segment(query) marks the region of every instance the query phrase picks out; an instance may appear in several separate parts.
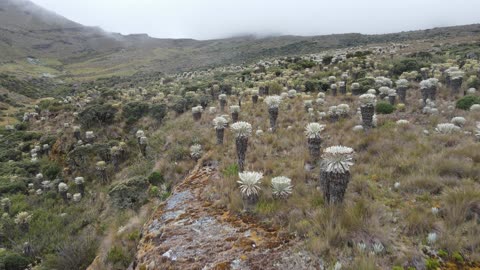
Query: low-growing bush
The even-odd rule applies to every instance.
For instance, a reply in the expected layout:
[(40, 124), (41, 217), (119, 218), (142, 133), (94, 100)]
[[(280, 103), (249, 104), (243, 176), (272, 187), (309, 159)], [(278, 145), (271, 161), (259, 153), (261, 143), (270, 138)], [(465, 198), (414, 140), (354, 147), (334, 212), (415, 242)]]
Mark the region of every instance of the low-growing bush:
[(5, 251), (4, 251), (0, 253), (0, 269), (11, 270), (25, 270), (30, 262), (28, 258), (21, 255), (17, 253)]
[(160, 122), (164, 119), (167, 114), (167, 111), (168, 109), (166, 104), (160, 103), (162, 104), (155, 104), (151, 106), (150, 111), (151, 116), (157, 121)]
[(114, 246), (114, 247), (110, 249), (107, 255), (107, 261), (111, 263), (116, 267), (122, 267), (117, 269), (126, 269), (129, 265), (130, 262), (132, 258), (129, 258), (128, 254), (125, 253), (121, 247), (118, 247)]
[(21, 192), (26, 192), (27, 188), (26, 184), (22, 181), (16, 180), (18, 181), (10, 182), (0, 182), (0, 194), (11, 194)]
[(45, 261), (43, 266), (47, 269), (70, 269), (74, 270), (87, 269), (92, 262), (95, 258), (98, 246), (98, 240), (84, 236), (78, 236), (76, 237), (64, 242), (61, 246), (57, 248), (57, 253), (48, 255)]
[(376, 106), (376, 112), (380, 114), (389, 114), (394, 112), (395, 108), (394, 106), (386, 102), (378, 102)]
[(472, 105), (475, 104), (480, 104), (480, 96), (477, 96), (470, 95), (460, 98), (456, 103), (456, 108), (464, 110), (469, 110)]
[(405, 72), (409, 72), (419, 70), (424, 67), (427, 67), (428, 65), (427, 63), (421, 62), (415, 59), (409, 58), (405, 59), (403, 59), (399, 61), (394, 62), (392, 72), (396, 75), (400, 75)]
[(154, 171), (148, 176), (148, 180), (151, 185), (159, 185), (164, 183), (164, 179), (162, 174), (160, 172), (156, 171)]
[(0, 162), (6, 162), (10, 160), (17, 161), (19, 161), (20, 160), (22, 156), (22, 152), (16, 149), (7, 149), (7, 150), (0, 152)]
[(143, 102), (139, 102), (135, 101), (137, 102), (131, 102), (126, 104), (123, 108), (122, 116), (126, 119), (127, 123), (131, 124), (137, 121), (144, 116), (149, 113), (149, 105)]
[(88, 127), (112, 124), (114, 120), (115, 114), (117, 111), (112, 105), (106, 104), (95, 104), (85, 108), (82, 112), (79, 113), (78, 118), (83, 127)]
[(148, 180), (144, 177), (139, 176), (128, 179), (121, 183), (117, 184), (110, 188), (109, 194), (111, 198), (112, 202), (115, 206), (123, 209), (126, 208), (135, 208), (143, 205), (147, 199)]
[(358, 92), (361, 94), (363, 94), (365, 93), (370, 89), (374, 88), (375, 84), (375, 79), (373, 78), (360, 78), (362, 79), (358, 79), (356, 82), (360, 84), (360, 88)]
[(42, 164), (41, 170), (43, 175), (48, 179), (54, 179), (60, 174), (61, 170), (62, 170), (60, 166), (53, 162), (46, 162), (48, 163)]

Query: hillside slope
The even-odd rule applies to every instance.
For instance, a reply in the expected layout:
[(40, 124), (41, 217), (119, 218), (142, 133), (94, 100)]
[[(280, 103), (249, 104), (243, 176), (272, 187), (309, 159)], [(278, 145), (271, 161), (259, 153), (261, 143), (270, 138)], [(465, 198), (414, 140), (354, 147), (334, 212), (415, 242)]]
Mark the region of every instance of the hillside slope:
[(202, 41), (187, 39), (156, 39), (144, 34), (132, 35), (123, 35), (105, 32), (99, 28), (83, 26), (42, 8), (27, 0), (2, 0), (0, 4), (0, 72), (32, 76), (52, 75), (57, 77), (87, 79), (117, 75), (131, 75), (139, 71), (148, 72), (157, 71), (169, 73), (228, 64), (238, 64), (255, 61), (263, 58), (312, 53), (330, 49), (389, 42), (399, 42), (426, 39), (468, 37), (472, 38), (480, 36), (480, 25), (459, 26), (381, 35), (343, 34), (307, 37), (289, 36), (258, 38), (247, 36), (224, 39)]

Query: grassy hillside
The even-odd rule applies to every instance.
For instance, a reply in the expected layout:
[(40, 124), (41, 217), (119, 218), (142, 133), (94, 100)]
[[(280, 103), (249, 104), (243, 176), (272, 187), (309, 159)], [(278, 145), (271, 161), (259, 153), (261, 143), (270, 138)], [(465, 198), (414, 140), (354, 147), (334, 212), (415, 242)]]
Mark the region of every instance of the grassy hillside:
[[(287, 36), (260, 38), (248, 36), (217, 40), (202, 41), (186, 39), (162, 39), (152, 38), (146, 35), (124, 35), (107, 33), (97, 28), (83, 26), (44, 9), (26, 0), (5, 0), (0, 3), (0, 71), (21, 75), (37, 77), (47, 73), (66, 79), (74, 77), (81, 80), (118, 75), (131, 75), (138, 71), (147, 72), (158, 71), (170, 73), (202, 68), (208, 68), (219, 65), (248, 63), (269, 57), (274, 57), (313, 53), (331, 49), (389, 42), (406, 42), (425, 39), (453, 39), (467, 37), (471, 40), (480, 37), (480, 25), (472, 25), (440, 28), (380, 35), (343, 34), (307, 37)], [(53, 65), (42, 64), (41, 58), (58, 62)], [(26, 58), (40, 59), (40, 64), (29, 63)]]

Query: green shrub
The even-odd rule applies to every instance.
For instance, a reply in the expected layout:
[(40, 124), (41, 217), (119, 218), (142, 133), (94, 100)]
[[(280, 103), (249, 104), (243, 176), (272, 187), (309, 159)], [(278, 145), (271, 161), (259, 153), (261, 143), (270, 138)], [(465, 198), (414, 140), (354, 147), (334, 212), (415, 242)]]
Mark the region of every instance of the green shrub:
[(211, 100), (211, 96), (206, 94), (201, 94), (199, 98), (200, 105), (205, 108), (210, 104)]
[(148, 176), (148, 180), (150, 184), (155, 185), (159, 185), (164, 183), (164, 179), (162, 174), (160, 172), (156, 171), (154, 171)]
[(380, 114), (389, 114), (395, 111), (395, 107), (389, 103), (385, 102), (378, 102), (376, 106), (376, 112)]
[(147, 199), (148, 180), (144, 177), (138, 176), (126, 180), (118, 184), (114, 185), (110, 188), (109, 193), (112, 203), (117, 207), (124, 209), (125, 208), (136, 208), (144, 204)]
[(0, 194), (11, 194), (21, 192), (26, 192), (27, 188), (25, 183), (22, 181), (17, 181), (19, 180), (12, 182), (6, 182), (0, 183)]
[(10, 160), (18, 161), (21, 160), (22, 156), (22, 152), (16, 149), (7, 149), (7, 150), (0, 152), (0, 162), (6, 162)]
[(332, 62), (333, 56), (324, 56), (322, 60), (322, 64), (324, 65), (328, 65)]
[(40, 143), (40, 145), (46, 144), (53, 145), (56, 141), (58, 139), (54, 136), (46, 136), (42, 137), (39, 143)]
[(43, 164), (41, 170), (43, 175), (48, 179), (54, 179), (60, 174), (61, 170), (62, 170), (60, 166), (55, 163), (51, 162), (47, 162), (49, 163)]
[(177, 114), (181, 114), (181, 113), (185, 112), (187, 104), (187, 100), (181, 97), (178, 97), (174, 99), (171, 106), (172, 110), (174, 110)]
[(315, 81), (306, 81), (305, 84), (305, 90), (306, 92), (310, 92), (317, 91), (319, 87), (319, 83)]
[(159, 197), (160, 195), (160, 191), (158, 187), (156, 186), (152, 186), (149, 190), (149, 196), (152, 197)]
[(116, 99), (119, 95), (120, 92), (110, 88), (106, 88), (108, 89), (102, 89), (100, 90), (102, 99), (103, 98), (107, 98)]
[(478, 89), (478, 88), (480, 85), (480, 81), (477, 76), (472, 76), (467, 80), (466, 84), (467, 82), (467, 88), (474, 88)]
[(107, 255), (107, 261), (117, 266), (122, 266), (123, 268), (121, 269), (125, 269), (129, 266), (131, 259), (123, 250), (122, 248), (114, 246), (114, 247), (110, 249)]
[(41, 133), (33, 132), (19, 132), (19, 136), (20, 135), (22, 140), (25, 141), (37, 140), (41, 138), (42, 136), (42, 134)]
[(80, 112), (78, 117), (79, 121), (83, 127), (89, 128), (88, 127), (112, 124), (114, 120), (115, 114), (118, 111), (114, 107), (108, 104), (95, 104), (85, 108), (82, 112)]
[(360, 84), (360, 88), (359, 93), (361, 94), (365, 93), (370, 89), (374, 88), (375, 84), (375, 79), (373, 78), (361, 78), (356, 81), (356, 82)]
[(454, 252), (452, 255), (452, 257), (456, 262), (460, 263), (464, 263), (464, 259), (462, 255), (458, 252)]
[(150, 111), (151, 116), (158, 122), (161, 122), (167, 114), (167, 109), (168, 109), (166, 104), (160, 103), (162, 104), (155, 104), (151, 106)]
[(239, 171), (238, 166), (237, 164), (231, 164), (222, 171), (223, 175), (227, 177), (230, 176), (237, 176)]
[(50, 110), (52, 106), (58, 105), (58, 101), (52, 98), (48, 98), (41, 100), (38, 104), (39, 108), (43, 110)]
[(183, 145), (176, 143), (178, 144), (173, 145), (171, 150), (170, 150), (168, 154), (168, 158), (173, 161), (179, 161), (184, 160), (190, 156), (190, 152), (188, 148), (183, 146)]
[(98, 246), (98, 240), (94, 238), (86, 237), (88, 236), (77, 236), (71, 239), (67, 239), (63, 244), (56, 248), (56, 253), (46, 256), (43, 266), (47, 269), (68, 269), (77, 270), (86, 269), (93, 261), (95, 259)]
[(24, 131), (27, 130), (28, 126), (27, 123), (23, 122), (21, 123), (19, 123), (15, 124), (15, 128), (16, 130), (20, 130)]
[(428, 260), (427, 258), (425, 265), (427, 270), (435, 270), (439, 268), (440, 267), (440, 263), (435, 259), (429, 258)]
[(406, 58), (408, 59), (403, 59), (399, 61), (394, 62), (392, 71), (393, 73), (394, 74), (398, 76), (405, 72), (417, 71), (424, 67), (427, 67), (428, 65), (427, 63), (419, 62), (418, 60), (410, 58)]
[(328, 90), (330, 88), (330, 84), (325, 80), (322, 80), (318, 82), (319, 86), (319, 90), (324, 91), (324, 92)]
[(11, 163), (7, 162), (0, 162), (0, 175), (9, 175), (28, 176), (32, 176), (39, 172), (40, 166), (38, 162), (32, 162), (29, 160), (24, 160), (20, 161)]
[(133, 123), (137, 121), (144, 116), (149, 113), (149, 106), (148, 104), (143, 102), (135, 101), (136, 102), (131, 102), (126, 104), (123, 108), (122, 116), (127, 120), (127, 123)]
[(372, 52), (367, 50), (368, 51), (357, 51), (354, 53), (347, 53), (346, 58), (347, 56), (347, 59), (355, 57), (364, 58), (365, 58), (365, 56), (372, 54)]
[(475, 104), (480, 104), (480, 96), (477, 96), (470, 95), (460, 98), (456, 103), (456, 108), (464, 110), (469, 110), (472, 105)]
[(29, 263), (30, 263), (28, 259), (25, 257), (17, 253), (9, 252), (5, 251), (0, 254), (0, 269), (11, 270), (22, 270), (26, 269)]
[(438, 256), (442, 257), (443, 258), (447, 258), (448, 256), (448, 252), (442, 249), (441, 248), (438, 252)]

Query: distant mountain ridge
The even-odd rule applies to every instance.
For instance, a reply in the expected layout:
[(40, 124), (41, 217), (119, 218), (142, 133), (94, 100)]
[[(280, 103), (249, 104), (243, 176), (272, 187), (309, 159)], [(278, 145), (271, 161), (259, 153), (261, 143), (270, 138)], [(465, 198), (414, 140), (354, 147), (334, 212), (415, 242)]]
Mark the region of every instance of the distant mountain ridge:
[(356, 33), (306, 37), (302, 36), (271, 36), (260, 38), (250, 35), (222, 39), (201, 41), (190, 39), (164, 39), (152, 38), (145, 34), (122, 35), (117, 33), (108, 33), (99, 28), (84, 26), (38, 6), (27, 0), (0, 0), (0, 64), (20, 65), (24, 68), (30, 68), (24, 63), (27, 56), (48, 59), (47, 63), (55, 60), (55, 65), (47, 66), (62, 76), (75, 76), (81, 78), (89, 78), (101, 76), (126, 75), (139, 71), (175, 72), (227, 64), (237, 64), (254, 61), (261, 58), (314, 53), (328, 49), (387, 42), (395, 42), (438, 37), (480, 36), (480, 25), (477, 24), (380, 35), (364, 35)]

